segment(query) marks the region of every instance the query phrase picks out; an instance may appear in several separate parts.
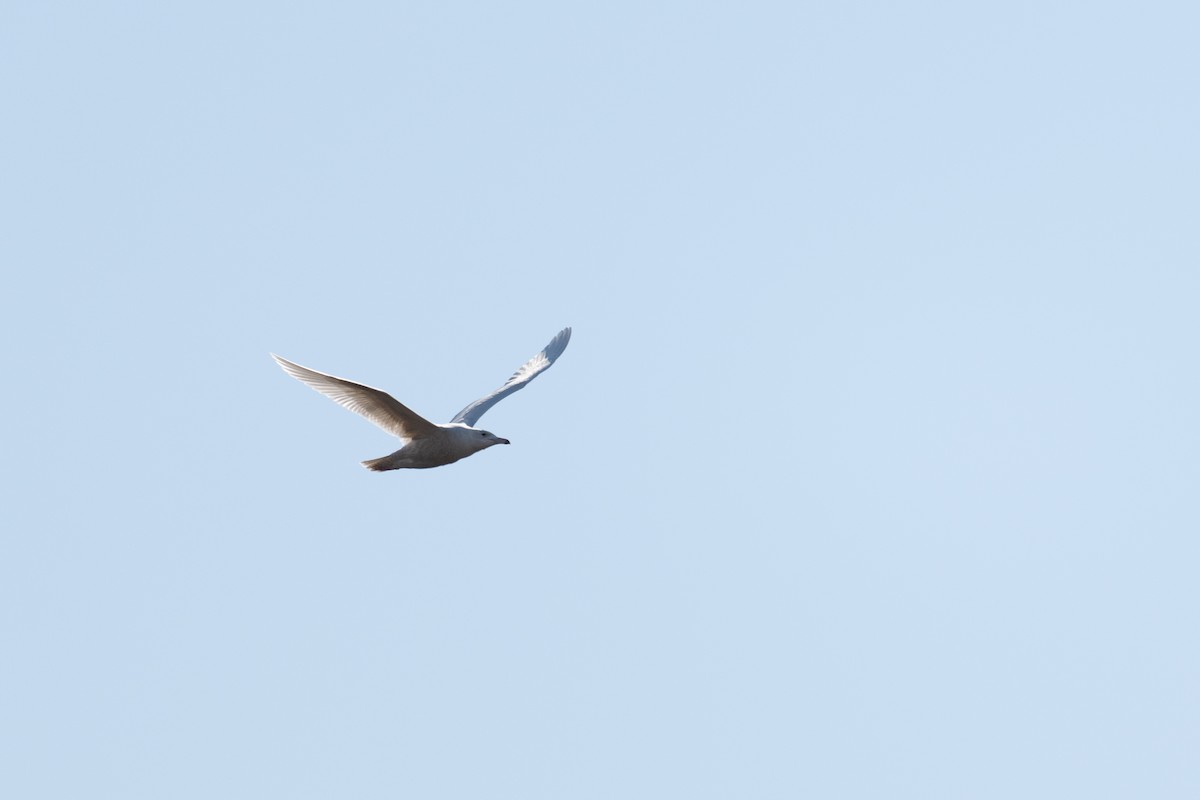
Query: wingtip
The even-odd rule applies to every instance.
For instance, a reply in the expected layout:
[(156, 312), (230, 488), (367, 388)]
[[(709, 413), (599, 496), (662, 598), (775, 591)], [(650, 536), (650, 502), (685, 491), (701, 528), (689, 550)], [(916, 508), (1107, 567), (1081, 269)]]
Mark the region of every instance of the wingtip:
[(561, 330), (552, 340), (547, 346), (545, 350), (548, 357), (553, 352), (553, 358), (557, 358), (565, 349), (571, 338), (572, 332), (572, 328), (569, 326)]
[(558, 336), (554, 337), (549, 344), (546, 345), (545, 356), (552, 361), (561, 355), (571, 341), (571, 330), (569, 326), (558, 332)]

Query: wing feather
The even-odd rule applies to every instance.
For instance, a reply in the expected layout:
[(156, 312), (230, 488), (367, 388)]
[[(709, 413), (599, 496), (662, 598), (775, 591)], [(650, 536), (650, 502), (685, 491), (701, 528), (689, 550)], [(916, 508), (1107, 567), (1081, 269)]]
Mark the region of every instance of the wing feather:
[(544, 349), (521, 366), (500, 388), (468, 405), (453, 418), (452, 422), (474, 426), (484, 413), (502, 399), (522, 388), (552, 365), (565, 349), (571, 337), (571, 328), (567, 327), (558, 333)]
[(400, 403), (386, 392), (304, 367), (272, 354), (274, 359), (286, 373), (324, 395), (345, 408), (361, 415), (389, 433), (406, 440), (423, 438), (438, 430), (438, 426), (423, 418)]

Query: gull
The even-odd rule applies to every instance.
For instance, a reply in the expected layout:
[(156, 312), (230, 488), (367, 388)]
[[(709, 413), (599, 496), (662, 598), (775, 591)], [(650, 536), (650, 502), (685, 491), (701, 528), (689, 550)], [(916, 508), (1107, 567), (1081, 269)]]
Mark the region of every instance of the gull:
[(541, 352), (529, 359), (499, 388), (467, 405), (448, 424), (435, 424), (415, 413), (384, 391), (300, 366), (272, 353), (272, 357), (286, 373), (348, 409), (357, 413), (405, 442), (402, 448), (386, 456), (361, 462), (369, 470), (423, 469), (446, 465), (498, 444), (511, 444), (508, 440), (475, 426), (482, 415), (499, 401), (522, 388), (552, 365), (565, 349), (571, 336), (571, 328), (567, 327), (558, 333)]

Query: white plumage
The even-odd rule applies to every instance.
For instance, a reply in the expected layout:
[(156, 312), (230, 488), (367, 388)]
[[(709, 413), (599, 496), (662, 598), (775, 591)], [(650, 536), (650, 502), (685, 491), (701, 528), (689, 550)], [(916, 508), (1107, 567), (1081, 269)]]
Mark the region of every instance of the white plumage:
[(380, 471), (407, 468), (430, 468), (451, 463), (497, 444), (510, 444), (508, 440), (474, 426), (486, 411), (502, 399), (522, 388), (552, 365), (565, 349), (572, 333), (568, 326), (555, 336), (545, 348), (526, 362), (498, 389), (468, 405), (447, 424), (435, 424), (418, 415), (384, 391), (303, 367), (276, 355), (271, 355), (286, 373), (348, 409), (363, 416), (381, 428), (407, 442), (401, 449), (387, 456), (362, 462), (369, 470)]

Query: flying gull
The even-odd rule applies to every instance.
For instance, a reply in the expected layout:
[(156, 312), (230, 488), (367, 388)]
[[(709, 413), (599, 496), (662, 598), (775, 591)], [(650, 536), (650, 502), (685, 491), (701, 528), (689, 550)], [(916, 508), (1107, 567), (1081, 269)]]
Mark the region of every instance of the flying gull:
[(448, 424), (436, 424), (428, 421), (400, 403), (384, 391), (303, 367), (274, 354), (270, 354), (287, 374), (330, 398), (340, 405), (363, 416), (384, 430), (405, 441), (404, 447), (389, 455), (362, 462), (365, 467), (374, 471), (429, 468), (449, 464), (497, 444), (511, 444), (508, 440), (474, 426), (484, 413), (502, 399), (522, 388), (552, 365), (565, 349), (571, 336), (571, 327), (560, 331), (542, 351), (523, 364), (501, 387), (466, 406)]

